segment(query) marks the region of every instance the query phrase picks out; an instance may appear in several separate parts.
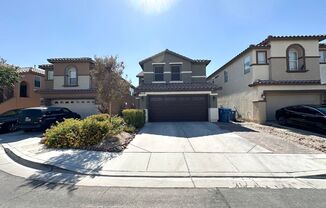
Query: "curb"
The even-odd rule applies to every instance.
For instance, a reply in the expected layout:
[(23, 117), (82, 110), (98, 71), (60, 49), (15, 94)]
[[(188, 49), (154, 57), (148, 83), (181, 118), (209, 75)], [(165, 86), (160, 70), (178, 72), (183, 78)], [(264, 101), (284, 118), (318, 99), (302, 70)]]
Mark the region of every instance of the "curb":
[(182, 175), (173, 174), (167, 175), (167, 173), (155, 173), (151, 172), (144, 174), (146, 172), (125, 172), (121, 171), (119, 172), (107, 171), (107, 174), (94, 173), (89, 169), (82, 169), (81, 171), (77, 171), (55, 165), (51, 164), (45, 164), (44, 161), (27, 156), (20, 152), (14, 148), (7, 144), (0, 144), (3, 147), (5, 154), (15, 162), (26, 167), (44, 171), (53, 172), (66, 173), (78, 175), (91, 176), (113, 177), (128, 178), (259, 178), (290, 179), (300, 178), (319, 179), (326, 179), (326, 170), (316, 171), (299, 172), (283, 173), (242, 173), (221, 173), (217, 174), (213, 173), (196, 173), (192, 174)]

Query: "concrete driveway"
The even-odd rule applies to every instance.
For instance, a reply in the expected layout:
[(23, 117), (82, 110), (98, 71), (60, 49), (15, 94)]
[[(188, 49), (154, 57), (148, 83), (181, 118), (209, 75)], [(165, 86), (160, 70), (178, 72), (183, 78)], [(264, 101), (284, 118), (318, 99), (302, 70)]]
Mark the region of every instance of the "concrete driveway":
[(125, 152), (149, 152), (156, 153), (170, 152), (181, 153), (179, 152), (188, 153), (195, 152), (210, 153), (214, 152), (219, 153), (268, 153), (270, 151), (235, 134), (220, 128), (215, 124), (207, 122), (164, 122), (160, 123), (147, 123), (146, 125), (130, 144), (128, 148)]

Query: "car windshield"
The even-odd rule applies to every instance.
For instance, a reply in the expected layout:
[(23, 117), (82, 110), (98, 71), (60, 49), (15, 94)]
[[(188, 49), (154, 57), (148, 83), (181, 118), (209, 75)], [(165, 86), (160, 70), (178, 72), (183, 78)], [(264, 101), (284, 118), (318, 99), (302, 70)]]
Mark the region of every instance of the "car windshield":
[(12, 110), (5, 112), (1, 114), (1, 116), (5, 116), (16, 115), (17, 112), (15, 110)]
[(325, 116), (326, 114), (326, 106), (324, 107), (325, 106), (321, 107), (317, 107), (317, 109), (323, 113)]
[(29, 109), (21, 111), (21, 115), (24, 116), (41, 116), (42, 114), (42, 110), (36, 109)]

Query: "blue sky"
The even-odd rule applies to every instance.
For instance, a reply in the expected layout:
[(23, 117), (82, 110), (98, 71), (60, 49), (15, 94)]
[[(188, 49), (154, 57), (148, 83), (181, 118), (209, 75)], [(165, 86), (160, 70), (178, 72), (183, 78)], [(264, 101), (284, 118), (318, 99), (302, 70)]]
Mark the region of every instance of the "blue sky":
[(139, 61), (167, 48), (191, 58), (203, 58), (212, 60), (207, 70), (208, 75), (243, 50), (250, 44), (259, 42), (269, 35), (325, 34), (325, 15), (326, 1), (280, 0), (182, 0), (42, 0), (1, 0), (0, 7), (0, 56), (6, 59), (8, 63), (23, 66), (32, 66), (47, 63), (46, 59), (52, 57), (69, 57), (117, 55), (126, 65), (125, 74), (137, 85), (136, 74), (141, 70), (138, 64)]

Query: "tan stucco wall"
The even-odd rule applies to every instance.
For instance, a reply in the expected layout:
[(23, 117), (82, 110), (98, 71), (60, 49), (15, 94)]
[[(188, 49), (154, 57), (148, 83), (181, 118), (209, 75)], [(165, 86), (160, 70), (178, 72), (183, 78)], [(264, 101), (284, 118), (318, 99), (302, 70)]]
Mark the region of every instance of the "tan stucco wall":
[(70, 66), (74, 66), (77, 70), (77, 74), (78, 76), (83, 75), (89, 75), (90, 73), (90, 63), (84, 62), (86, 63), (56, 63), (53, 65), (54, 71), (54, 76), (64, 76), (65, 74), (65, 69)]
[(85, 76), (79, 75), (78, 78), (78, 86), (70, 87), (65, 86), (65, 77), (63, 76), (54, 76), (53, 85), (53, 89), (64, 89), (68, 90), (75, 89), (90, 89), (91, 84), (90, 83), (90, 79), (91, 79), (89, 75), (83, 75)]
[(286, 40), (288, 41), (280, 40), (272, 40), (270, 43), (271, 47), (270, 48), (270, 53), (271, 57), (286, 57), (286, 50), (288, 47), (289, 46), (293, 44), (300, 44), (305, 50), (305, 55), (308, 56), (319, 56), (319, 44), (318, 40)]
[[(40, 106), (40, 96), (36, 89), (42, 89), (44, 86), (44, 75), (38, 75), (29, 72), (27, 73), (22, 74), (22, 77), (21, 82), (24, 81), (27, 83), (28, 89), (27, 93), (28, 97), (20, 97), (20, 87), (19, 83), (16, 84), (14, 88), (14, 97), (0, 104), (0, 113), (13, 109)], [(35, 88), (34, 85), (34, 77), (36, 76), (40, 76), (41, 78), (41, 87), (39, 88)]]
[[(206, 65), (204, 64), (193, 64), (188, 60), (182, 58), (178, 56), (175, 56), (169, 53), (164, 53), (151, 59), (147, 61), (143, 64), (144, 78), (144, 82), (145, 84), (152, 83), (153, 79), (153, 63), (164, 63), (164, 81), (169, 82), (171, 79), (171, 64), (169, 63), (182, 63), (181, 66), (181, 80), (185, 83), (191, 83), (194, 78), (191, 77), (194, 76), (206, 76)], [(199, 79), (195, 82), (206, 82), (205, 77), (203, 78), (197, 78)]]

